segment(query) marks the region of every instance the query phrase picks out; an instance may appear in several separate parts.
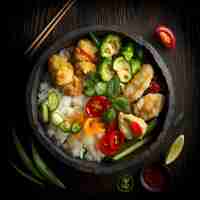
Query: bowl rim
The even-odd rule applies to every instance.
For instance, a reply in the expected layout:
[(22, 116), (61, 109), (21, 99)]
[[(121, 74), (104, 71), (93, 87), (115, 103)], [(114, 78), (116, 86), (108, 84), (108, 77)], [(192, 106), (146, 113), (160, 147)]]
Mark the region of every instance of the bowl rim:
[[(150, 152), (158, 153), (161, 152), (161, 144), (167, 134), (167, 131), (171, 123), (171, 121), (174, 115), (175, 105), (175, 100), (172, 77), (163, 59), (159, 54), (155, 48), (140, 35), (138, 35), (132, 31), (126, 29), (121, 26), (111, 25), (112, 26), (97, 25), (76, 29), (67, 33), (62, 37), (57, 40), (44, 51), (39, 58), (34, 66), (29, 78), (27, 85), (26, 92), (26, 108), (28, 116), (28, 119), (33, 130), (33, 133), (42, 145), (58, 160), (70, 167), (72, 167), (79, 171), (97, 174), (110, 174), (124, 170), (134, 165), (139, 165), (145, 162), (146, 158), (149, 156)], [(80, 160), (72, 157), (65, 153), (59, 146), (54, 144), (52, 140), (45, 134), (43, 129), (34, 111), (36, 106), (34, 102), (34, 96), (32, 92), (33, 83), (38, 80), (38, 77), (35, 77), (36, 73), (40, 73), (38, 71), (41, 67), (46, 61), (49, 55), (54, 53), (62, 48), (59, 44), (63, 44), (67, 41), (69, 41), (79, 37), (93, 31), (103, 31), (114, 32), (125, 35), (133, 40), (137, 43), (143, 46), (152, 54), (153, 58), (157, 64), (161, 71), (165, 79), (169, 91), (168, 108), (162, 131), (159, 134), (156, 141), (152, 142), (149, 147), (142, 152), (138, 156), (137, 154), (133, 160), (127, 160), (119, 161), (110, 165), (88, 161), (84, 161), (80, 164)], [(122, 166), (122, 162), (124, 163)]]

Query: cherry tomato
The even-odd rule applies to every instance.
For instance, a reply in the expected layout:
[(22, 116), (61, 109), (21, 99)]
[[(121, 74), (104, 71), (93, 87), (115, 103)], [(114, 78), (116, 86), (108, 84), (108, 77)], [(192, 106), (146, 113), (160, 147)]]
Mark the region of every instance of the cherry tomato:
[(175, 48), (176, 44), (176, 39), (173, 33), (170, 29), (165, 26), (161, 25), (160, 25), (156, 28), (155, 32), (156, 36), (165, 47), (170, 48)]
[(116, 149), (112, 149), (110, 145), (110, 141), (109, 136), (108, 134), (105, 134), (100, 140), (97, 144), (96, 146), (97, 148), (98, 149), (104, 154), (108, 156), (114, 155), (116, 151)]
[(122, 144), (123, 144), (125, 139), (124, 135), (120, 132), (116, 130), (114, 132), (113, 130), (110, 134), (110, 145), (112, 149), (116, 149), (118, 150), (121, 145)]
[(160, 92), (160, 86), (156, 81), (152, 81), (148, 90), (150, 93), (156, 93)]
[(111, 133), (106, 133), (100, 140), (98, 144), (97, 142), (97, 148), (103, 153), (108, 156), (112, 156), (113, 155), (118, 151), (120, 147), (124, 142), (125, 139), (123, 134), (121, 132), (114, 130), (116, 131), (109, 132)]
[(85, 108), (85, 112), (86, 112), (88, 116), (93, 117), (99, 117), (111, 106), (111, 102), (104, 96), (95, 96), (91, 97), (87, 103)]
[(130, 127), (134, 136), (138, 137), (142, 135), (142, 129), (140, 125), (136, 122), (132, 122), (130, 125)]

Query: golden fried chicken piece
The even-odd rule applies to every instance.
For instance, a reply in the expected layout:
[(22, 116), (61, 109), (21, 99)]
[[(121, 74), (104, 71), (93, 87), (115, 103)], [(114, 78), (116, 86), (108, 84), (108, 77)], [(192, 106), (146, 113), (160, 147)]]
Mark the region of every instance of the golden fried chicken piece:
[(152, 66), (149, 64), (143, 64), (141, 69), (134, 77), (131, 81), (132, 82), (128, 83), (124, 90), (124, 95), (128, 98), (130, 102), (133, 102), (137, 100), (142, 96), (145, 91), (149, 86), (152, 79), (154, 75), (154, 72)]
[(86, 74), (90, 72), (95, 72), (96, 70), (96, 65), (94, 63), (86, 61), (80, 61), (75, 64), (77, 70), (81, 70), (84, 74)]
[(78, 43), (78, 44), (74, 51), (74, 56), (77, 61), (89, 61), (95, 63), (97, 59), (96, 52), (97, 54), (97, 49), (96, 47), (90, 40), (86, 39), (81, 39)]
[(164, 95), (157, 93), (149, 93), (140, 99), (137, 103), (133, 105), (133, 108), (135, 115), (142, 118), (146, 121), (147, 121), (155, 117), (157, 117), (163, 108), (165, 100), (165, 99)]
[(82, 95), (83, 87), (83, 83), (81, 79), (76, 76), (73, 76), (73, 78), (72, 82), (69, 83), (64, 86), (64, 94), (68, 96), (78, 96)]
[(57, 86), (61, 86), (61, 87), (68, 83), (72, 82), (74, 73), (74, 70), (72, 64), (68, 62), (66, 57), (56, 54), (55, 54), (51, 56), (48, 61), (48, 67), (49, 71), (51, 74), (54, 82)]

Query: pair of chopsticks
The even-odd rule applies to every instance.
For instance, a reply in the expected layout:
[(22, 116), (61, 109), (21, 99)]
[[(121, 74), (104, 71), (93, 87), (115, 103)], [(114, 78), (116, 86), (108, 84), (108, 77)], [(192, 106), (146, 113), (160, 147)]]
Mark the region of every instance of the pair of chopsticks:
[(74, 4), (77, 1), (75, 0), (68, 0), (56, 15), (50, 22), (36, 38), (26, 50), (24, 53), (24, 55), (28, 55), (32, 56), (37, 49), (38, 49), (48, 36), (53, 30), (63, 17), (69, 10)]

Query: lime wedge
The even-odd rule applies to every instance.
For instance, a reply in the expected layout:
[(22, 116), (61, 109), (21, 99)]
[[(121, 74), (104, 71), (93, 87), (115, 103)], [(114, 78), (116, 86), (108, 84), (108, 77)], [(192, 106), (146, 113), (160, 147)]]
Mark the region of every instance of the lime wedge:
[(172, 144), (170, 147), (169, 151), (166, 157), (165, 162), (166, 165), (170, 164), (177, 159), (177, 158), (180, 154), (183, 148), (184, 144), (184, 136), (182, 133), (181, 136), (180, 134)]

